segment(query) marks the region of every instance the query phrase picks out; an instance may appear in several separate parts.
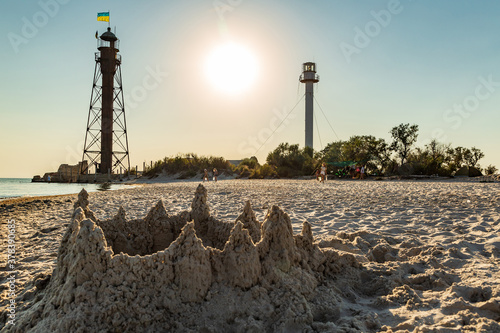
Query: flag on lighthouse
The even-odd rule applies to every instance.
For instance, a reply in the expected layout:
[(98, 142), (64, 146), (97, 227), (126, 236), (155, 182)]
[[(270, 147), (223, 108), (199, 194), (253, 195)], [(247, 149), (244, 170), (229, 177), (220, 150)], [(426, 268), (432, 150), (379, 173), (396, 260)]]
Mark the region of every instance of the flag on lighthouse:
[(97, 14), (97, 21), (102, 21), (109, 22), (109, 12), (102, 12)]

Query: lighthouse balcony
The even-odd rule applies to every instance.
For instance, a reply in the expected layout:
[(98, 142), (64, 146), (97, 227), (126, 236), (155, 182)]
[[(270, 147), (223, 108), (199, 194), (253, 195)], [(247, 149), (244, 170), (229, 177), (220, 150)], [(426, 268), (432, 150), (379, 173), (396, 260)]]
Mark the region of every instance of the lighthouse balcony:
[(304, 72), (300, 77), (299, 81), (303, 83), (307, 82), (311, 82), (315, 83), (319, 82), (319, 75), (313, 72)]
[(114, 42), (104, 40), (99, 38), (98, 40), (97, 38), (97, 48), (99, 49), (105, 47), (112, 47), (112, 43), (113, 45), (113, 47), (118, 50), (119, 48), (119, 44), (120, 40), (112, 41)]

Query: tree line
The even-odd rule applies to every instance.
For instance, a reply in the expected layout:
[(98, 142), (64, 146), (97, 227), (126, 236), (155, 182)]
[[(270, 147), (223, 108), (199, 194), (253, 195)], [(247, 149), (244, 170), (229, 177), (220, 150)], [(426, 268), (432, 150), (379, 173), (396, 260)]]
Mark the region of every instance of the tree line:
[(320, 166), (322, 162), (326, 162), (329, 166), (330, 173), (350, 165), (364, 166), (369, 174), (382, 176), (411, 174), (420, 175), (428, 175), (451, 176), (463, 166), (483, 171), (487, 174), (493, 174), (497, 171), (496, 167), (490, 165), (482, 170), (478, 162), (484, 157), (484, 153), (478, 148), (453, 147), (449, 144), (441, 143), (434, 139), (422, 148), (415, 146), (418, 136), (418, 125), (406, 123), (393, 127), (390, 131), (392, 141), (388, 143), (385, 139), (377, 138), (371, 135), (355, 135), (344, 141), (340, 140), (329, 143), (325, 148), (318, 152), (309, 147), (299, 148), (299, 144), (280, 143), (278, 147), (268, 154), (265, 165), (260, 166), (255, 156), (242, 161), (236, 170), (240, 175), (257, 178), (281, 177), (285, 178), (312, 175)]
[(497, 168), (491, 165), (482, 169), (478, 162), (484, 157), (484, 153), (478, 148), (453, 147), (449, 144), (441, 143), (434, 139), (423, 147), (414, 147), (417, 141), (419, 129), (418, 125), (406, 123), (395, 126), (389, 131), (392, 141), (388, 143), (385, 139), (377, 138), (371, 135), (355, 135), (345, 141), (341, 140), (329, 143), (320, 151), (315, 151), (309, 147), (300, 148), (298, 144), (281, 143), (272, 151), (268, 153), (265, 163), (261, 165), (255, 156), (243, 159), (238, 166), (234, 166), (222, 157), (206, 156), (199, 156), (195, 154), (181, 154), (174, 157), (167, 157), (155, 163), (144, 172), (148, 176), (154, 176), (161, 173), (172, 174), (177, 174), (179, 178), (191, 178), (201, 173), (206, 169), (210, 172), (214, 167), (221, 173), (230, 175), (235, 174), (240, 178), (247, 177), (252, 179), (273, 178), (290, 178), (313, 175), (323, 162), (328, 164), (329, 173), (335, 173), (350, 166), (364, 166), (369, 175), (385, 176), (396, 175), (428, 175), (451, 176), (463, 167), (491, 174), (496, 173)]

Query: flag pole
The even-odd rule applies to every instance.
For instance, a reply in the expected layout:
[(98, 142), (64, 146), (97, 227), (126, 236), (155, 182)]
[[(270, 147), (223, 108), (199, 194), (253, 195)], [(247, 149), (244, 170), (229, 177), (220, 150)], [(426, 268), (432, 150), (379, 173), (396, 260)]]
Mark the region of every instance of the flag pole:
[(110, 12), (108, 9), (108, 28), (110, 28)]

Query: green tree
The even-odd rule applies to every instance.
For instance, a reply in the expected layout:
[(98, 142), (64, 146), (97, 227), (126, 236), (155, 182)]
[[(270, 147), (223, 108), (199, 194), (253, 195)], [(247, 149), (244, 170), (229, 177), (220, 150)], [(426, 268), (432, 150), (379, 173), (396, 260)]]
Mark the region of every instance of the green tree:
[(339, 162), (347, 160), (343, 157), (342, 153), (342, 149), (344, 142), (345, 141), (336, 141), (328, 144), (327, 145), (318, 155), (319, 159), (320, 159), (326, 162)]
[(472, 149), (465, 149), (463, 153), (463, 157), (468, 166), (471, 167), (479, 168), (478, 162), (481, 159), (485, 156), (483, 152), (479, 149), (475, 147), (470, 148)]
[(408, 156), (411, 150), (411, 148), (417, 140), (418, 134), (418, 125), (411, 125), (408, 123), (406, 124), (401, 124), (391, 129), (390, 133), (393, 139), (391, 145), (391, 149), (396, 152), (396, 153), (401, 160), (401, 166), (405, 163)]
[(411, 172), (415, 174), (422, 174), (426, 173), (425, 166), (427, 158), (427, 152), (426, 150), (419, 147), (417, 147), (409, 154), (407, 158), (407, 164), (408, 162), (411, 166)]
[(279, 177), (294, 177), (304, 175), (309, 175), (313, 173), (315, 164), (315, 160), (313, 159), (314, 153), (313, 149), (306, 147), (300, 150), (298, 144), (281, 143), (275, 150), (269, 153), (266, 160), (268, 165), (275, 167)]
[(248, 168), (253, 169), (254, 169), (261, 166), (260, 165), (257, 158), (255, 156), (251, 156), (253, 157), (243, 159), (238, 165), (238, 167), (243, 166), (248, 166)]
[(464, 148), (460, 146), (455, 148), (449, 147), (447, 148), (447, 152), (448, 168), (451, 172), (455, 171), (462, 167), (465, 163), (464, 154), (465, 148)]
[(378, 170), (379, 174), (387, 174), (390, 170), (390, 168), (393, 163), (391, 157), (392, 153), (389, 144), (383, 139), (378, 139), (373, 148), (374, 150), (374, 156), (376, 156), (376, 165), (375, 165)]
[(258, 160), (255, 156), (251, 156), (253, 157), (243, 159), (238, 165), (235, 169), (235, 171), (238, 175), (238, 178), (246, 177), (250, 177), (251, 175), (256, 173), (260, 167)]
[(444, 163), (448, 161), (447, 152), (447, 148), (444, 144), (440, 143), (434, 138), (430, 143), (426, 145), (426, 156), (427, 158), (425, 162), (426, 174), (430, 175), (435, 174), (440, 174)]
[(366, 164), (368, 168), (379, 174), (385, 173), (391, 163), (391, 152), (387, 143), (384, 139), (378, 139), (370, 135), (363, 136), (353, 136), (347, 141), (338, 141), (330, 143), (318, 154), (318, 159), (329, 163), (342, 162), (353, 162)]
[(373, 141), (376, 139), (372, 136), (353, 136), (347, 141), (346, 141), (342, 147), (342, 154), (347, 161), (354, 161), (360, 163), (365, 163), (372, 159), (372, 155)]
[(377, 173), (383, 173), (390, 160), (390, 151), (387, 144), (384, 139), (378, 139), (370, 135), (363, 136), (353, 136), (342, 146), (343, 156), (348, 160), (358, 162), (356, 163), (367, 165), (368, 169), (377, 170)]

